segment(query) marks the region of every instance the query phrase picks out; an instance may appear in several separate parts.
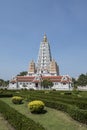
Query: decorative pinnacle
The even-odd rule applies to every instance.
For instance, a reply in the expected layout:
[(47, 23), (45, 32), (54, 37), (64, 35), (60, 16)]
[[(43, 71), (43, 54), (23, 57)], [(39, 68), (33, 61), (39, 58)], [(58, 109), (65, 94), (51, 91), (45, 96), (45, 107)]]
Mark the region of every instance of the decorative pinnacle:
[(47, 42), (47, 38), (46, 34), (44, 34), (43, 41), (43, 42)]

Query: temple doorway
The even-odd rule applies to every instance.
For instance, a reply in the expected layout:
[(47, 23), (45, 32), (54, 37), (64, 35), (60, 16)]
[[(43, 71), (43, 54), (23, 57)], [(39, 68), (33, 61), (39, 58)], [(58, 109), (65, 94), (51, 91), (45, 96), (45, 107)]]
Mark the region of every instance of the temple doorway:
[(38, 87), (38, 83), (35, 83), (35, 87), (39, 88)]

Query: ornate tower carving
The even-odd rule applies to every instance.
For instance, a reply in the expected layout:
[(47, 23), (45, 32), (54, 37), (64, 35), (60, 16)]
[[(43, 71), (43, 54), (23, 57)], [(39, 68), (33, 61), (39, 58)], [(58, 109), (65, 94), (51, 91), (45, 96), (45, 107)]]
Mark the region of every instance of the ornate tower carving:
[(50, 62), (49, 71), (51, 75), (55, 75), (55, 76), (59, 75), (59, 68), (57, 64), (54, 59)]
[(45, 74), (49, 73), (49, 67), (51, 59), (51, 54), (49, 42), (48, 42), (46, 34), (45, 34), (41, 43), (40, 46), (38, 57), (37, 64), (37, 72), (40, 74)]
[(35, 73), (35, 64), (33, 60), (32, 60), (29, 65), (29, 69), (28, 74), (30, 75), (34, 75)]

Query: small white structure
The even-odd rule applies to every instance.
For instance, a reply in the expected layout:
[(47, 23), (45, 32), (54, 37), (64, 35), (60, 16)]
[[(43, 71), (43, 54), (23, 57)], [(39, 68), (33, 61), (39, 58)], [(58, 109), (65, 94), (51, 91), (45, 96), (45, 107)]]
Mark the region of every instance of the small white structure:
[(87, 85), (85, 86), (78, 86), (77, 89), (81, 91), (87, 91)]

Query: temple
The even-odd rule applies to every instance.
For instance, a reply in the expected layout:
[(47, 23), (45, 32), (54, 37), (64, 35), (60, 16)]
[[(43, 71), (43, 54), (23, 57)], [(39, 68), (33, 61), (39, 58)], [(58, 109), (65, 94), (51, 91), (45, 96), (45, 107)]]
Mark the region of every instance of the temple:
[[(47, 89), (64, 90), (71, 90), (72, 88), (71, 84), (72, 82), (71, 78), (69, 77), (71, 76), (65, 75), (60, 75), (59, 72), (59, 66), (55, 60), (55, 59), (52, 58), (51, 53), (50, 45), (47, 38), (46, 34), (44, 34), (44, 36), (40, 45), (37, 61), (37, 63), (33, 62), (35, 61), (33, 59), (29, 64), (29, 68), (27, 74), (28, 75), (22, 76), (17, 76), (10, 81), (8, 89), (31, 89), (38, 90)], [(44, 88), (41, 84), (42, 81), (46, 79), (49, 79), (53, 84), (54, 85), (50, 87), (50, 86), (46, 88)]]

